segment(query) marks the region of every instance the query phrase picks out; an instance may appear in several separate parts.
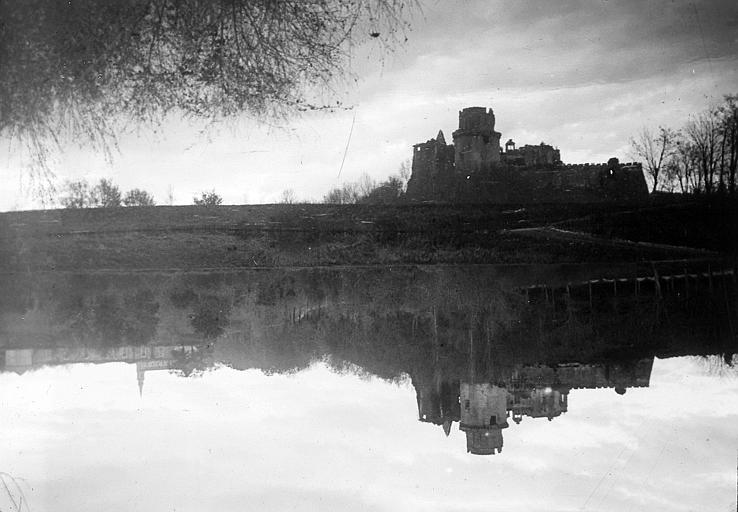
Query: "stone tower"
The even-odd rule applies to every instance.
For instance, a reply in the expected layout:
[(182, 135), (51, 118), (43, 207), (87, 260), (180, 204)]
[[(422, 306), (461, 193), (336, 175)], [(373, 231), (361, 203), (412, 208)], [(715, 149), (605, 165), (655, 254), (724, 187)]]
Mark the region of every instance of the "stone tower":
[(457, 172), (467, 174), (489, 172), (494, 166), (500, 162), (500, 143), (501, 133), (495, 131), (495, 117), (493, 111), (484, 107), (468, 107), (459, 112), (459, 128), (453, 132), (453, 138), (455, 150), (455, 167)]
[(434, 199), (448, 196), (449, 191), (453, 189), (454, 167), (454, 147), (446, 143), (443, 132), (439, 130), (437, 137), (426, 142), (414, 145), (412, 168), (412, 174), (407, 186), (408, 197)]
[(426, 422), (444, 426), (444, 430), (448, 436), (451, 423), (460, 419), (459, 402), (459, 393), (460, 385), (458, 380), (446, 381), (437, 375), (431, 380), (420, 375), (413, 378), (413, 384), (415, 388), (418, 407), (418, 414), (420, 422)]
[(462, 383), (460, 391), (461, 413), (460, 430), (465, 432), (467, 441), (467, 452), (480, 455), (488, 455), (502, 452), (503, 441), (502, 430), (508, 427), (507, 414), (508, 394), (506, 389), (488, 384), (476, 384)]

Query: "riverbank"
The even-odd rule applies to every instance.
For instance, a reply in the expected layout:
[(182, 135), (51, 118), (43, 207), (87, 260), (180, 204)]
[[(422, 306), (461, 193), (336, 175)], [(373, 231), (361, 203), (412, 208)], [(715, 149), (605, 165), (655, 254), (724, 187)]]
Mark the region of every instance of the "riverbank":
[(307, 266), (418, 264), (542, 264), (636, 262), (715, 257), (731, 254), (729, 230), (735, 228), (730, 207), (697, 203), (681, 203), (632, 209), (595, 204), (514, 206), (466, 205), (262, 205), (199, 207), (193, 206), (8, 212), (0, 214), (0, 272), (171, 269), (183, 270)]

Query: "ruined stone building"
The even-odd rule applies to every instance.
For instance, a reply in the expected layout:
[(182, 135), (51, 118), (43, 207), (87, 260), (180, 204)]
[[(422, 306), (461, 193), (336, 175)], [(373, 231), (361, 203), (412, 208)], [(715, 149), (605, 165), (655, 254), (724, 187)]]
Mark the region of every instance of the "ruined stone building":
[(452, 133), (453, 142), (448, 144), (441, 130), (435, 138), (413, 146), (412, 174), (407, 187), (407, 198), (412, 201), (448, 201), (513, 202), (522, 203), (536, 201), (544, 202), (639, 201), (649, 196), (641, 165), (637, 163), (622, 164), (614, 157), (606, 163), (592, 164), (565, 164), (561, 162), (559, 150), (543, 142), (538, 145), (524, 145), (518, 148), (511, 138), (502, 149), (500, 142), (502, 133), (495, 131), (495, 116), (493, 111), (484, 107), (468, 107), (459, 112), (459, 128)]
[(502, 452), (503, 440), (502, 429), (508, 428), (508, 393), (506, 389), (486, 383), (476, 384), (462, 383), (460, 389), (461, 414), (459, 427), (461, 431), (465, 432), (467, 441), (467, 452), (480, 455), (489, 455)]
[(496, 375), (498, 383), (482, 382), (469, 382), (440, 375), (428, 379), (419, 374), (412, 377), (418, 405), (418, 417), (421, 422), (440, 425), (448, 436), (454, 423), (458, 422), (459, 430), (465, 433), (468, 453), (486, 455), (501, 453), (503, 446), (503, 430), (510, 427), (509, 418), (517, 425), (525, 418), (546, 418), (550, 421), (568, 411), (568, 396), (571, 389), (587, 389), (610, 388), (619, 394), (625, 393), (627, 388), (649, 387), (654, 358), (650, 357), (617, 364), (601, 363), (582, 364), (571, 363), (552, 366), (542, 365), (518, 365), (503, 370)]

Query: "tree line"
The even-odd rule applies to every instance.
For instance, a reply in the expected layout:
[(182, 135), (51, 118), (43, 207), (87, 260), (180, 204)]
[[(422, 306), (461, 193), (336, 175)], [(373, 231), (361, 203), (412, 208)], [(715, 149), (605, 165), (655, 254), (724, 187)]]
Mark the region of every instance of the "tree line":
[[(156, 202), (152, 194), (142, 189), (134, 188), (122, 193), (120, 189), (112, 180), (104, 178), (92, 186), (87, 180), (68, 181), (64, 184), (61, 195), (58, 200), (62, 207), (70, 209), (81, 208), (102, 208), (156, 206)], [(382, 181), (373, 180), (366, 172), (356, 182), (346, 182), (339, 186), (333, 188), (325, 194), (320, 202), (324, 204), (388, 204), (400, 202), (404, 197), (406, 186), (410, 173), (410, 160), (401, 163), (397, 173)], [(216, 206), (222, 204), (223, 198), (213, 190), (200, 192), (191, 202), (197, 206)], [(298, 201), (293, 189), (286, 189), (281, 194), (278, 202), (284, 204), (304, 203), (309, 201)], [(173, 203), (170, 190), (169, 205)]]
[(129, 190), (123, 194), (118, 186), (108, 179), (102, 179), (95, 185), (90, 185), (86, 180), (70, 181), (65, 184), (63, 194), (59, 202), (66, 208), (105, 208), (125, 206), (154, 206), (155, 202), (153, 196), (144, 190), (136, 188)]
[(386, 180), (378, 182), (374, 180), (366, 173), (362, 175), (358, 181), (344, 183), (339, 187), (332, 188), (323, 198), (322, 203), (329, 204), (358, 204), (362, 203), (375, 204), (388, 204), (402, 201), (410, 174), (411, 167), (410, 160), (401, 163), (398, 172), (390, 176)]
[(677, 129), (661, 126), (655, 131), (645, 128), (635, 137), (630, 140), (634, 156), (643, 162), (644, 171), (649, 179), (652, 193), (659, 191), (668, 192), (679, 192), (685, 194), (713, 194), (736, 195), (736, 176), (738, 164), (738, 95), (726, 95), (722, 103), (706, 110), (690, 118), (683, 127)]
[[(90, 208), (104, 208), (156, 206), (156, 202), (152, 194), (142, 189), (134, 188), (122, 193), (119, 187), (111, 180), (103, 178), (96, 185), (90, 185), (87, 180), (67, 181), (64, 186), (59, 202), (66, 209)], [(199, 206), (216, 206), (222, 204), (222, 197), (213, 190), (200, 192), (199, 196), (193, 197), (193, 204)], [(169, 204), (174, 202), (170, 192)]]

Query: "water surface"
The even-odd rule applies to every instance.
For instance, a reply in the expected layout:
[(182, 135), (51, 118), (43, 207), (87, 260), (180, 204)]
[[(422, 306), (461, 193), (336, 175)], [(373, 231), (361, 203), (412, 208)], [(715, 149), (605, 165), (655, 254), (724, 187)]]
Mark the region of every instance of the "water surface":
[(735, 368), (735, 284), (729, 271), (698, 266), (651, 269), (450, 267), (251, 271), (223, 274), (58, 274), (5, 277), (7, 293), (1, 303), (4, 362), (0, 376), (0, 470), (8, 487), (0, 506), (10, 510), (342, 510), (730, 510), (735, 507), (735, 461), (738, 438), (738, 372)]

